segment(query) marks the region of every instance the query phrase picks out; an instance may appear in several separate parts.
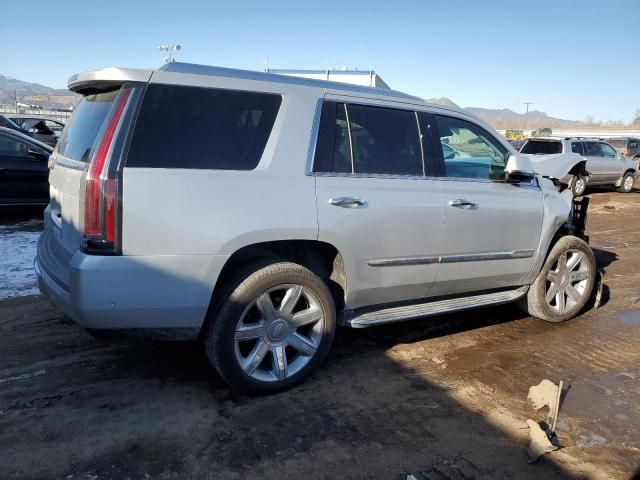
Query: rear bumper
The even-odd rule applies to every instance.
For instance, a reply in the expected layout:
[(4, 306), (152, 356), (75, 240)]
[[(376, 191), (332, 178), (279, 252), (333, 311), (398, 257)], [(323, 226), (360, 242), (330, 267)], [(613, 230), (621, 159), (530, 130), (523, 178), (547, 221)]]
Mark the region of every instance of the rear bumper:
[(34, 265), (40, 290), (52, 300), (56, 306), (77, 323), (91, 330), (129, 330), (133, 331), (179, 329), (192, 332), (196, 335), (203, 323), (217, 278), (229, 256), (201, 255), (129, 256), (105, 256), (87, 255), (79, 251), (75, 252), (66, 266), (57, 265), (50, 251), (56, 240), (50, 230), (45, 230), (39, 241), (38, 252)]

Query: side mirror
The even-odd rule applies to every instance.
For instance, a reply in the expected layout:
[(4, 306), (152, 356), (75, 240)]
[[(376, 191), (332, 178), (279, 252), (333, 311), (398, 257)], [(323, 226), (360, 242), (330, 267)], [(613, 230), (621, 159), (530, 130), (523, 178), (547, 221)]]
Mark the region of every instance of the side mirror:
[(527, 182), (532, 181), (536, 174), (532, 164), (528, 156), (526, 155), (511, 155), (508, 160), (505, 169), (506, 182), (515, 183)]
[(28, 155), (29, 155), (39, 160), (44, 160), (44, 161), (48, 160), (49, 156), (49, 154), (45, 152), (39, 150), (33, 149), (28, 149), (27, 151)]

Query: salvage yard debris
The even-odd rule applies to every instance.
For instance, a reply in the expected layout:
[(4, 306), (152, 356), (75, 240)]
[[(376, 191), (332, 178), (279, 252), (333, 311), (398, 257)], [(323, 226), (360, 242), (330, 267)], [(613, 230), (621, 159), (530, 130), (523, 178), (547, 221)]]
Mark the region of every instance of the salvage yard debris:
[(540, 456), (560, 448), (559, 442), (555, 432), (563, 388), (563, 380), (557, 385), (545, 378), (537, 385), (530, 387), (529, 392), (527, 397), (531, 402), (535, 410), (540, 410), (546, 406), (549, 408), (548, 421), (537, 423), (535, 421), (528, 419), (526, 424), (529, 426), (531, 442), (528, 450), (528, 454), (532, 462), (537, 461)]

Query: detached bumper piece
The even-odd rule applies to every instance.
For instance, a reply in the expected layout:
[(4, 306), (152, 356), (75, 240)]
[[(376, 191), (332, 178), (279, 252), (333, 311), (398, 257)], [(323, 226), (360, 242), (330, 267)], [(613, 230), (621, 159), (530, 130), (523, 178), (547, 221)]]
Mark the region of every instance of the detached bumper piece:
[(570, 229), (571, 234), (582, 239), (588, 243), (590, 238), (585, 233), (586, 224), (589, 201), (589, 197), (582, 197), (580, 200), (576, 199), (573, 200), (572, 209), (569, 219), (568, 225)]

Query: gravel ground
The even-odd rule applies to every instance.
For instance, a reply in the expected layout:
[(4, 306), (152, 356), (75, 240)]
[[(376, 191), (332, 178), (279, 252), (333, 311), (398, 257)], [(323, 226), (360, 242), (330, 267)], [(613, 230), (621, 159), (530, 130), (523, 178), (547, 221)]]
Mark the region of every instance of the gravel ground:
[[(214, 373), (196, 344), (107, 343), (93, 338), (57, 312), (43, 296), (32, 296), (0, 300), (0, 471), (3, 478), (121, 479), (248, 478), (372, 478), (399, 479), (410, 472), (420, 479), (521, 478), (633, 478), (640, 470), (640, 213), (640, 194), (592, 193), (588, 232), (600, 267), (605, 271), (604, 305), (564, 324), (549, 324), (522, 315), (513, 305), (364, 330), (340, 330), (328, 362), (298, 389), (269, 397), (253, 398), (234, 395)], [(532, 464), (528, 463), (526, 419), (544, 420), (547, 412), (534, 412), (526, 399), (529, 387), (545, 378), (570, 385), (560, 412), (558, 435), (563, 448)]]

